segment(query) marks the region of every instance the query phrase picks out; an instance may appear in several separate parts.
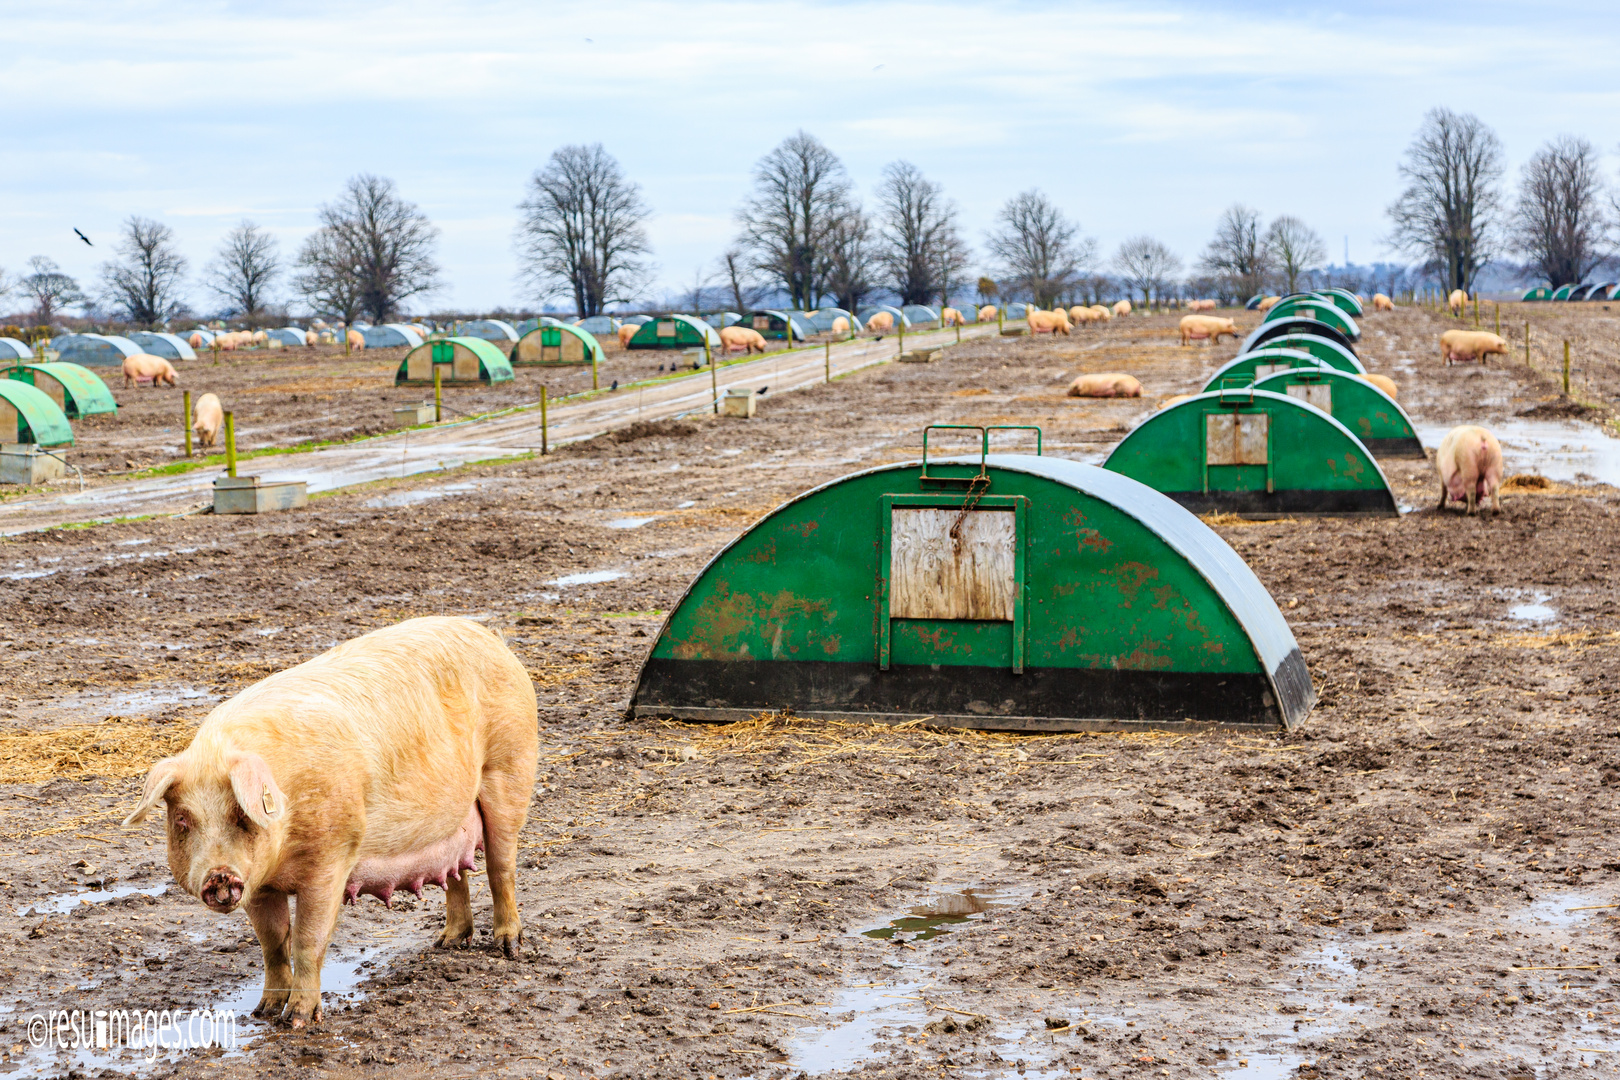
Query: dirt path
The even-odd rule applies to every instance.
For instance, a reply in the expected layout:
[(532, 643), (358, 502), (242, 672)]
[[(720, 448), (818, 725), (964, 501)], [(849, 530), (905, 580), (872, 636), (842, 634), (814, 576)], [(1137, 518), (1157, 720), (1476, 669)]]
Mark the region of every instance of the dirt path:
[[(1508, 496), (1500, 519), (1434, 512), (1429, 465), (1385, 463), (1406, 514), (1397, 519), (1219, 525), (1285, 609), (1322, 699), (1295, 736), (1005, 736), (804, 723), (775, 717), (717, 729), (622, 719), (637, 668), (665, 610), (714, 551), (781, 499), (861, 467), (914, 457), (924, 422), (1040, 423), (1049, 453), (1094, 461), (1159, 398), (1200, 385), (1234, 347), (1180, 349), (1164, 316), (1055, 341), (986, 340), (932, 365), (883, 365), (788, 396), (766, 395), (753, 422), (698, 417), (637, 425), (537, 458), (379, 482), (318, 497), (306, 511), (262, 518), (165, 518), (0, 539), (10, 603), (0, 628), (0, 900), (10, 947), (0, 959), (0, 1070), (12, 1075), (97, 1074), (120, 1058), (29, 1049), (25, 1021), (41, 1009), (251, 1005), (262, 973), (259, 952), (243, 916), (217, 917), (169, 884), (160, 823), (119, 831), (147, 762), (184, 742), (213, 702), (356, 633), (417, 614), (463, 613), (499, 629), (534, 675), (541, 699), (542, 764), (520, 867), (526, 947), (515, 961), (488, 950), (488, 891), (474, 881), (475, 948), (432, 951), (443, 894), (345, 910), (325, 973), (328, 1020), (313, 1036), (249, 1026), (232, 1056), (198, 1048), (117, 1066), (142, 1075), (384, 1076), (404, 1067), (450, 1076), (671, 1077), (922, 1076), (1547, 1077), (1610, 1061), (1620, 1048), (1612, 970), (1620, 924), (1619, 713), (1609, 672), (1619, 637), (1614, 489), (1571, 483)], [(1442, 369), (1427, 360), (1442, 320), (1407, 310), (1367, 320), (1368, 366), (1395, 376), (1420, 423), (1506, 422), (1545, 403), (1546, 383), (1518, 366)], [(1081, 401), (1061, 396), (1077, 372), (1131, 370), (1148, 386), (1143, 400)]]

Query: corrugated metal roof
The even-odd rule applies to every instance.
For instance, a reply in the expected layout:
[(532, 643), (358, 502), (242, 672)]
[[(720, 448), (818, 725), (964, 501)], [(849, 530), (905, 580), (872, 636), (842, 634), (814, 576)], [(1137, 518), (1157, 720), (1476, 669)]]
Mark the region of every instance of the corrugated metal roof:
[(1336, 328), (1318, 320), (1293, 316), (1269, 322), (1262, 322), (1244, 341), (1239, 353), (1251, 351), (1273, 338), (1287, 334), (1302, 333), (1325, 338), (1340, 345), (1354, 354), (1354, 343)]

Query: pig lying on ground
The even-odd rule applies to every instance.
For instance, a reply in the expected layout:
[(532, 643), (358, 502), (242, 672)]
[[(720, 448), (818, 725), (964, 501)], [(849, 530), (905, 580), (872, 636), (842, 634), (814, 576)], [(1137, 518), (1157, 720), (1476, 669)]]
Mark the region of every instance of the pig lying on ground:
[(1184, 347), (1190, 340), (1210, 340), (1212, 344), (1218, 343), (1222, 335), (1229, 335), (1235, 339), (1239, 334), (1234, 320), (1206, 315), (1186, 315), (1180, 321), (1180, 329), (1181, 343)]
[(1442, 440), (1436, 459), (1441, 481), (1439, 509), (1444, 509), (1448, 500), (1466, 502), (1466, 514), (1474, 514), (1477, 506), (1488, 496), (1491, 500), (1493, 510), (1500, 512), (1500, 488), (1503, 472), (1503, 460), (1500, 444), (1493, 434), (1480, 426), (1464, 425), (1452, 429)]
[(1143, 388), (1137, 379), (1127, 374), (1108, 373), (1082, 375), (1076, 378), (1068, 389), (1067, 396), (1078, 397), (1141, 397)]
[(206, 448), (214, 446), (223, 423), (223, 411), (220, 401), (216, 395), (210, 392), (201, 396), (194, 406), (192, 426), (200, 447)]
[(718, 334), (726, 352), (737, 352), (750, 353), (756, 351), (763, 354), (766, 350), (765, 338), (758, 332), (750, 328), (734, 325), (719, 330)]
[(125, 388), (140, 383), (150, 383), (155, 388), (160, 385), (176, 386), (177, 376), (172, 365), (165, 359), (150, 354), (138, 353), (123, 359), (122, 370)]
[(1190, 301), (1187, 306), (1189, 311), (1194, 312), (1203, 312), (1216, 310), (1216, 301), (1213, 299), (1196, 299)]
[(1398, 400), (1398, 387), (1394, 380), (1381, 374), (1368, 373), (1362, 376), (1364, 380), (1379, 388), (1393, 400)]
[(1456, 315), (1460, 315), (1465, 307), (1467, 302), (1467, 295), (1462, 289), (1452, 290), (1448, 297), (1448, 308), (1451, 314)]
[(1130, 300), (1122, 299), (1114, 304), (1112, 310), (1113, 314), (1119, 316), (1129, 316), (1133, 310)]
[(1382, 293), (1378, 293), (1373, 296), (1372, 303), (1375, 312), (1394, 311), (1394, 304), (1390, 297)]
[[(222, 915), (244, 906), (263, 948), (266, 982), (254, 1016), (285, 1017), (297, 1028), (320, 1018), (320, 971), (342, 904), (369, 893), (387, 902), (394, 891), (436, 884), (446, 890), (446, 925), (436, 944), (456, 945), (474, 934), (467, 875), (479, 847), (485, 850), (488, 881), (494, 902), (493, 943), (511, 955), (522, 937), (515, 892), (516, 854), (536, 778), (537, 704), (529, 674), (496, 634), (466, 619), (426, 616), (353, 639), (299, 666), (268, 677), (212, 710), (183, 754), (154, 763), (127, 827), (142, 820), (159, 799), (166, 804), (169, 864), (178, 885)], [(289, 922), (289, 897), (296, 897), (296, 919)]]
[(1043, 311), (1031, 309), (1025, 314), (1031, 333), (1061, 333), (1067, 336), (1072, 331), (1066, 310), (1059, 309), (1055, 311)]
[(1507, 342), (1492, 332), (1460, 330), (1445, 331), (1440, 338), (1440, 346), (1444, 363), (1448, 366), (1455, 362), (1476, 360), (1484, 364), (1488, 355), (1507, 355)]

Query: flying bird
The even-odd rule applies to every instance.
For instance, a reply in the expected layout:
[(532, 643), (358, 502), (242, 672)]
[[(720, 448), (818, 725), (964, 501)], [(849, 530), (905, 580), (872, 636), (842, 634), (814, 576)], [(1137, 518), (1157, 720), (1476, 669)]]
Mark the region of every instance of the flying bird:
[(75, 227), (73, 230), (78, 237), (88, 246), (93, 246), (92, 242), (88, 238), (88, 237)]
[(881, 63), (877, 65), (872, 69), (874, 72), (880, 70), (887, 65)]

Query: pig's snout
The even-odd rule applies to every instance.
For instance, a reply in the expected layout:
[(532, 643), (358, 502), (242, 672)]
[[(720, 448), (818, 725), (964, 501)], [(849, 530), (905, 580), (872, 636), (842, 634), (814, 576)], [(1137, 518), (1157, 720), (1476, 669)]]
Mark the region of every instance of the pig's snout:
[(204, 882), (201, 892), (201, 898), (210, 909), (220, 913), (230, 913), (241, 901), (244, 883), (240, 875), (226, 867), (219, 867), (210, 871)]

